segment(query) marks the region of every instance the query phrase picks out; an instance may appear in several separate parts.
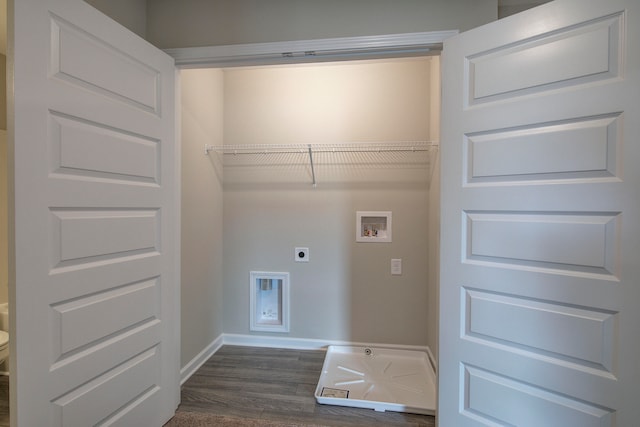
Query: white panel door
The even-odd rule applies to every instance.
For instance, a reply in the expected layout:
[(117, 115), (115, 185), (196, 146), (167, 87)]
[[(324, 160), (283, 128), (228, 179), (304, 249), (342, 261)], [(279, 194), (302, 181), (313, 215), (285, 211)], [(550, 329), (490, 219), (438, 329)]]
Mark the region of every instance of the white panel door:
[(10, 121), (14, 143), (15, 179), (15, 288), (11, 296), (15, 328), (11, 331), (12, 421), (13, 426), (90, 426), (95, 425), (160, 426), (173, 415), (179, 400), (178, 272), (176, 214), (175, 73), (174, 60), (79, 0), (14, 0), (9, 20), (13, 22), (14, 114)]
[(640, 423), (640, 166), (640, 3), (636, 0), (558, 0), (446, 40), (443, 52), (443, 123), (441, 149), (442, 175), (439, 394), (438, 418), (440, 426), (631, 426)]

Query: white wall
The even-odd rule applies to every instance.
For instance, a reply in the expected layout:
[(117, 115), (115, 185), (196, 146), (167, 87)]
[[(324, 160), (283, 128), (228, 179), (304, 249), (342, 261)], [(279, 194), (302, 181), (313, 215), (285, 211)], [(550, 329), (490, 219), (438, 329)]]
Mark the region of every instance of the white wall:
[(328, 38), (458, 29), (467, 30), (497, 19), (497, 0), (268, 0), (220, 0), (216, 1), (194, 0), (150, 0), (148, 4), (147, 35), (150, 42), (162, 48), (169, 48)]
[(429, 58), (411, 58), (403, 60), (356, 61), (308, 65), (261, 67), (225, 70), (225, 140), (226, 144), (249, 143), (315, 143), (361, 141), (394, 141), (426, 140), (429, 135)]
[[(291, 273), (291, 328), (290, 337), (426, 346), (428, 313), (427, 260), (428, 173), (424, 165), (375, 163), (377, 159), (359, 156), (357, 165), (348, 165), (356, 159), (317, 157), (318, 188), (312, 188), (306, 155), (277, 157), (275, 162), (259, 156), (253, 159), (259, 165), (237, 164), (232, 156), (225, 168), (224, 215), (224, 328), (226, 333), (249, 334), (249, 274), (251, 270), (287, 271)], [(225, 70), (225, 143), (311, 143), (361, 141), (427, 140), (429, 133), (429, 91), (430, 59), (400, 61)], [(389, 210), (393, 212), (393, 243), (355, 243), (355, 219), (357, 210)], [(293, 256), (295, 246), (310, 247), (310, 263), (296, 263)], [(390, 276), (390, 261), (393, 257), (403, 259), (403, 276)]]
[[(200, 158), (203, 142), (214, 143), (220, 137), (221, 125), (210, 136), (206, 128), (218, 122), (197, 115), (195, 107), (183, 114), (184, 170), (182, 332), (182, 361), (186, 363), (223, 331), (245, 333), (248, 329), (248, 313), (244, 306), (248, 301), (248, 268), (280, 268), (292, 272), (292, 300), (318, 301), (317, 307), (294, 306), (292, 332), (294, 336), (425, 344), (437, 345), (434, 304), (433, 298), (425, 309), (427, 287), (414, 285), (416, 276), (434, 275), (420, 254), (414, 261), (411, 255), (426, 250), (425, 240), (418, 240), (418, 252), (398, 248), (403, 234), (401, 225), (397, 225), (396, 243), (379, 246), (364, 246), (353, 243), (355, 210), (392, 209), (396, 219), (426, 213), (427, 177), (411, 169), (394, 169), (325, 167), (318, 170), (319, 188), (312, 192), (308, 188), (310, 174), (306, 165), (281, 169), (264, 181), (264, 169), (228, 172), (225, 206), (225, 252), (225, 278), (239, 277), (225, 281), (224, 305), (222, 286), (222, 239), (212, 236), (221, 229), (221, 180)], [(285, 0), (266, 3), (246, 0), (211, 2), (192, 0), (115, 1), (89, 0), (96, 7), (160, 47), (176, 47), (364, 35), (459, 28), (464, 30), (496, 19), (496, 0), (448, 2), (444, 0), (422, 1), (404, 1), (400, 8), (397, 1), (315, 1)], [(420, 139), (429, 130), (423, 121), (419, 130), (403, 122), (407, 115), (396, 115), (396, 125), (392, 132), (379, 126), (373, 134), (362, 134), (355, 124), (365, 123), (364, 129), (384, 121), (385, 109), (374, 112), (376, 103), (371, 103), (367, 118), (350, 100), (363, 96), (346, 96), (323, 112), (339, 127), (309, 124), (299, 118), (297, 109), (266, 109), (267, 114), (240, 123), (237, 134), (253, 129), (257, 132), (274, 121), (274, 115), (282, 114), (293, 129), (282, 128), (278, 131), (260, 132), (261, 137), (281, 141), (303, 135), (312, 142), (342, 136), (346, 139)], [(239, 212), (252, 213), (252, 203), (259, 211), (273, 201), (282, 201), (281, 206), (303, 206), (313, 214), (311, 222), (300, 218), (297, 233), (289, 234), (278, 256), (268, 247), (275, 260), (235, 266), (233, 255), (244, 256), (242, 244), (254, 245), (257, 259), (262, 261), (261, 244), (229, 236), (245, 227), (245, 236), (265, 234), (263, 223), (250, 216), (244, 223), (230, 221)], [(312, 262), (307, 266), (291, 265), (293, 245), (311, 246)], [(389, 276), (390, 257), (403, 257), (406, 274), (400, 278)], [(396, 112), (419, 110), (386, 97), (380, 104)], [(185, 80), (184, 99), (192, 104), (202, 91), (194, 86), (189, 100), (189, 83)], [(262, 202), (264, 189), (275, 184), (280, 188)], [(299, 94), (318, 89), (318, 82), (296, 89)], [(293, 215), (284, 222), (285, 229), (290, 229), (300, 217)], [(390, 299), (398, 307), (408, 302), (407, 309), (387, 311)], [(314, 322), (308, 313), (316, 312), (329, 317)], [(310, 269), (323, 270), (321, 275), (307, 274)], [(387, 317), (398, 317), (397, 322), (385, 322)], [(391, 285), (403, 283), (400, 293)], [(412, 319), (410, 327), (401, 326), (408, 318)], [(423, 201), (415, 206), (403, 200)], [(425, 224), (413, 225), (411, 234)], [(319, 266), (338, 266), (337, 270), (325, 269)], [(384, 280), (369, 284), (370, 277)], [(300, 322), (300, 316), (308, 319), (306, 325)], [(409, 207), (405, 213), (396, 205)], [(146, 17), (141, 13), (146, 2)], [(363, 264), (376, 268), (358, 268)], [(215, 154), (208, 161), (217, 162)], [(225, 309), (224, 324), (221, 314)]]
[(0, 303), (8, 302), (8, 202), (7, 149), (7, 139), (6, 130), (0, 130)]
[(147, 30), (147, 0), (85, 0), (86, 2), (102, 12), (141, 37), (145, 38)]
[(548, 2), (552, 0), (510, 0), (502, 2), (503, 4), (498, 7), (498, 18), (501, 19), (506, 17), (540, 5)]
[(186, 364), (223, 332), (223, 307), (222, 262), (223, 258), (222, 189), (222, 169), (214, 165), (215, 157), (204, 155), (204, 144), (221, 144), (223, 132), (223, 80), (221, 70), (182, 70), (181, 75), (182, 109), (182, 167), (181, 254), (182, 258), (181, 277), (181, 352), (182, 367)]
[[(8, 197), (8, 177), (7, 173), (8, 167), (7, 134), (6, 130), (7, 126), (7, 109), (6, 84), (6, 56), (0, 53), (0, 303), (8, 302)], [(6, 1), (4, 5), (6, 8)]]

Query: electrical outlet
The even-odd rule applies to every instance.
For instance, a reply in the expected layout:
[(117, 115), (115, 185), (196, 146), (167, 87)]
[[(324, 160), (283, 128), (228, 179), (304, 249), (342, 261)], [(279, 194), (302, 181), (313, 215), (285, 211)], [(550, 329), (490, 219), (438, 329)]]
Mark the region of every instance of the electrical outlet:
[(402, 259), (391, 259), (391, 274), (394, 275), (401, 275), (402, 273)]
[(296, 247), (294, 253), (294, 258), (296, 262), (309, 262), (309, 248), (301, 247)]

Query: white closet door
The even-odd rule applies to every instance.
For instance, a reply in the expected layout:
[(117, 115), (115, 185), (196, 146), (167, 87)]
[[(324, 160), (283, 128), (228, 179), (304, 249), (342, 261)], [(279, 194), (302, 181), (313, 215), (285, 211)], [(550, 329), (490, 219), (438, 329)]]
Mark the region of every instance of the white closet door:
[(439, 424), (444, 427), (481, 425), (538, 426), (633, 426), (640, 421), (640, 306), (640, 167), (640, 3), (636, 0), (558, 0), (446, 40), (443, 53), (442, 191), (439, 384)]
[(9, 123), (15, 152), (15, 287), (10, 299), (15, 316), (11, 333), (12, 426), (85, 426), (94, 425), (159, 426), (172, 416), (179, 401), (178, 283), (176, 226), (175, 107), (175, 72), (173, 60), (80, 0), (18, 0), (10, 6), (9, 21), (13, 23), (13, 60), (14, 114)]

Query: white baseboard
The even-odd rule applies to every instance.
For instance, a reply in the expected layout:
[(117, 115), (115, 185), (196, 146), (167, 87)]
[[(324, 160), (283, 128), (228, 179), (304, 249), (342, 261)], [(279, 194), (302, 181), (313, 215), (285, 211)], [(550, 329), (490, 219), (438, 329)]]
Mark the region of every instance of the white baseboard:
[(437, 361), (434, 355), (429, 347), (427, 347), (426, 350), (427, 353), (434, 372), (437, 376), (438, 367), (437, 364)]
[(312, 350), (325, 349), (327, 345), (327, 341), (323, 340), (270, 336), (247, 335), (235, 334), (224, 334), (224, 344), (232, 345), (260, 347), (281, 348), (305, 350)]
[(215, 354), (224, 343), (223, 337), (225, 337), (223, 333), (212, 342), (208, 345), (197, 355), (183, 367), (180, 371), (180, 385), (182, 385), (214, 354)]
[(224, 344), (233, 345), (261, 347), (282, 348), (287, 348), (305, 350), (317, 350), (321, 349), (325, 350), (329, 345), (353, 346), (376, 347), (394, 349), (410, 350), (427, 352), (428, 346), (417, 346), (377, 343), (368, 343), (341, 341), (318, 339), (293, 338), (289, 337), (265, 336), (233, 334), (224, 334)]
[(431, 351), (427, 346), (418, 346), (375, 343), (365, 343), (341, 341), (270, 336), (249, 335), (237, 334), (222, 334), (208, 345), (196, 356), (183, 367), (180, 372), (181, 386), (190, 377), (214, 354), (225, 344), (230, 345), (259, 347), (282, 348), (304, 350), (326, 350), (331, 345), (388, 348), (389, 349), (409, 350), (426, 352), (434, 368), (436, 367), (435, 360)]

